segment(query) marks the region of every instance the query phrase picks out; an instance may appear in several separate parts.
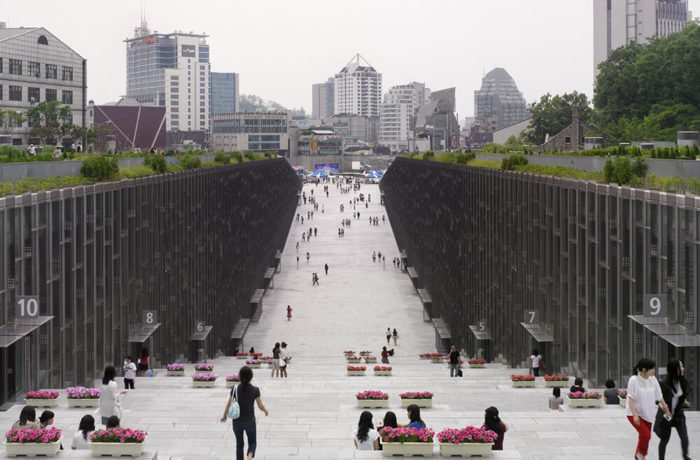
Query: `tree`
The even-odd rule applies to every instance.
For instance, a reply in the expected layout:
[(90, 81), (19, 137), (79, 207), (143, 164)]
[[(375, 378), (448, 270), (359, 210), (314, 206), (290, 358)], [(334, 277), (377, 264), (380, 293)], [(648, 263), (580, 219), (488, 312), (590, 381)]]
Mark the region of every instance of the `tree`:
[(525, 131), (522, 136), (525, 141), (531, 144), (543, 144), (545, 140), (546, 134), (555, 135), (571, 124), (572, 118), (572, 108), (575, 106), (579, 108), (579, 116), (581, 121), (585, 123), (590, 122), (593, 112), (586, 94), (575, 92), (552, 96), (548, 93), (540, 98), (540, 100), (533, 105), (531, 110), (532, 118), (528, 130)]
[(3, 134), (7, 135), (11, 134), (13, 128), (21, 126), (27, 120), (23, 113), (18, 111), (10, 110), (0, 110), (0, 129), (2, 129)]
[(63, 136), (70, 130), (71, 126), (72, 111), (70, 107), (66, 105), (61, 106), (59, 101), (45, 101), (39, 103), (27, 110), (27, 117), (32, 127), (29, 134), (40, 138), (42, 142), (51, 142), (56, 141), (59, 135)]

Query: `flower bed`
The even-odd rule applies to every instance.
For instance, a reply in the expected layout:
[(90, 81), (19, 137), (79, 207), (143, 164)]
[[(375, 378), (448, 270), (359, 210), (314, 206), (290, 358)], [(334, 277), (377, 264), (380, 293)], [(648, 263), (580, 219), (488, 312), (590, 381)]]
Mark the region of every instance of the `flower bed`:
[(362, 358), (358, 356), (350, 356), (346, 358), (347, 362), (352, 363), (358, 363), (362, 361)]
[(261, 356), (260, 359), (261, 363), (265, 363), (268, 364), (268, 367), (271, 368), (273, 367), (273, 362), (274, 358), (270, 356)]
[(250, 360), (246, 360), (246, 365), (251, 368), (260, 368), (261, 364), (261, 360), (255, 359), (248, 359)]
[(355, 355), (354, 354), (354, 351), (350, 350), (347, 350), (343, 352), (346, 357), (351, 356)]
[(441, 354), (432, 354), (431, 358), (430, 359), (432, 363), (444, 363), (447, 358)]
[(29, 391), (25, 393), (25, 400), (26, 404), (31, 406), (38, 407), (56, 407), (58, 403), (59, 393), (54, 391)]
[(214, 365), (208, 364), (196, 364), (195, 367), (195, 371), (200, 372), (210, 372), (214, 369)]
[(518, 387), (535, 387), (535, 377), (531, 375), (512, 374), (511, 376), (512, 386), (517, 388)]
[(166, 369), (167, 367), (167, 375), (170, 376), (184, 376), (185, 366), (184, 364), (174, 363), (170, 364), (167, 364)]
[(388, 407), (388, 403), (389, 395), (383, 392), (374, 390), (367, 390), (356, 394), (357, 406), (361, 408), (383, 408)]
[(391, 375), (392, 367), (390, 366), (375, 366), (374, 369), (374, 375), (379, 376), (389, 376)]
[(93, 388), (77, 387), (70, 387), (66, 390), (68, 401), (68, 407), (99, 407), (99, 399), (101, 395), (101, 390)]
[(365, 375), (366, 367), (364, 366), (347, 366), (347, 375), (350, 376), (363, 376)]
[(550, 375), (544, 375), (545, 385), (547, 387), (564, 387), (568, 386), (568, 382), (569, 378), (568, 375), (562, 374), (554, 374)]
[(105, 455), (112, 456), (140, 456), (143, 452), (144, 444), (148, 434), (144, 431), (127, 428), (117, 428), (115, 429), (94, 431), (89, 437), (89, 443), (93, 456), (101, 456)]
[(468, 363), (470, 368), (483, 368), (487, 360), (483, 359), (468, 359)]
[(218, 377), (216, 374), (208, 373), (197, 373), (192, 375), (193, 387), (198, 388), (206, 388), (215, 386), (215, 382)]
[(440, 456), (450, 456), (456, 455), (463, 456), (479, 456), (486, 457), (491, 455), (492, 447), (498, 435), (494, 432), (481, 427), (468, 426), (462, 429), (445, 429), (437, 434), (438, 441), (440, 444)]
[(364, 350), (359, 352), (359, 355), (362, 357), (368, 356), (372, 354), (372, 352), (367, 350)]
[(573, 408), (596, 407), (601, 407), (601, 394), (596, 392), (570, 392), (566, 395), (568, 396), (569, 406)]
[(263, 354), (264, 353), (260, 353), (256, 352), (257, 353), (251, 353), (250, 356), (254, 359), (259, 359)]
[(375, 363), (377, 362), (377, 358), (374, 356), (365, 356), (364, 359), (365, 363), (369, 364), (371, 363)]
[(433, 456), (433, 445), (434, 431), (429, 428), (424, 428), (420, 429), (414, 428), (392, 428), (389, 427), (381, 429), (380, 434), (383, 446), (383, 455), (386, 456), (400, 455), (405, 456)]
[(421, 392), (407, 392), (399, 394), (399, 396), (401, 399), (401, 407), (407, 407), (412, 404), (418, 405), (420, 407), (432, 407), (432, 403), (433, 393), (428, 391)]
[(5, 448), (7, 457), (13, 457), (18, 455), (25, 456), (53, 456), (57, 455), (60, 449), (60, 443), (62, 436), (62, 431), (54, 427), (50, 427), (37, 430), (11, 430), (7, 432), (5, 440)]
[(422, 359), (425, 360), (429, 360), (433, 358), (438, 358), (442, 359), (443, 355), (439, 353), (424, 353), (419, 355), (421, 360)]
[(248, 355), (248, 353), (244, 352), (240, 352), (235, 356), (239, 359), (247, 359)]
[(618, 391), (618, 395), (621, 407), (626, 408), (627, 390), (621, 389), (619, 390)]
[(236, 383), (239, 383), (240, 381), (239, 375), (237, 373), (225, 377), (226, 382), (226, 386), (230, 388)]

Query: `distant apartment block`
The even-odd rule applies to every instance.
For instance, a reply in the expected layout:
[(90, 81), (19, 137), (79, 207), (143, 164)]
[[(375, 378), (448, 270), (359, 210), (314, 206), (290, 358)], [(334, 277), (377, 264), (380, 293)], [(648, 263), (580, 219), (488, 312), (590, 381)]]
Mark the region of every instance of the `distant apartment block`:
[(312, 85), (312, 119), (317, 120), (329, 117), (334, 115), (334, 78), (329, 78), (327, 82), (315, 84)]
[(477, 121), (489, 131), (495, 131), (507, 126), (517, 123), (530, 117), (530, 113), (527, 108), (525, 99), (513, 79), (504, 68), (495, 68), (482, 77), (482, 87), (474, 93), (475, 114)]
[(211, 72), (211, 114), (233, 113), (238, 112), (240, 108), (239, 91), (239, 77), (238, 73), (229, 73)]
[(384, 100), (381, 107), (379, 143), (388, 147), (393, 151), (408, 149), (411, 136), (411, 120), (415, 115), (417, 109), (427, 103), (430, 98), (430, 89), (426, 88), (424, 83), (414, 82), (406, 85), (400, 85), (390, 88), (384, 96)]
[(358, 53), (345, 67), (335, 74), (334, 81), (334, 114), (351, 114), (369, 117), (380, 115), (380, 109), (382, 90), (382, 74), (378, 72)]
[[(70, 106), (72, 113), (72, 124), (86, 127), (86, 60), (46, 29), (42, 27), (8, 28), (4, 22), (0, 22), (0, 110), (19, 112), (26, 118), (26, 111), (40, 102), (57, 101), (64, 105)], [(32, 119), (11, 127), (7, 126), (0, 132), (6, 142), (17, 145), (39, 144), (39, 138), (34, 138), (29, 134), (34, 124)]]
[(688, 0), (594, 0), (594, 74), (598, 74), (598, 65), (607, 59), (611, 52), (616, 49), (634, 42), (641, 44), (654, 37), (664, 37), (680, 31), (691, 19), (692, 15), (688, 8)]
[(176, 32), (167, 34), (151, 33), (145, 21), (142, 21), (141, 27), (135, 29), (135, 37), (125, 40), (127, 55), (127, 96), (135, 98), (139, 102), (166, 107), (166, 123), (167, 131), (208, 131), (210, 118), (210, 79), (209, 46), (206, 41), (207, 35)]
[(289, 112), (267, 112), (263, 113), (239, 112), (240, 113), (220, 114), (214, 115), (212, 119), (212, 146), (213, 150), (230, 151), (241, 151), (273, 152), (283, 155), (287, 155), (289, 150), (289, 140), (288, 131), (290, 119)]

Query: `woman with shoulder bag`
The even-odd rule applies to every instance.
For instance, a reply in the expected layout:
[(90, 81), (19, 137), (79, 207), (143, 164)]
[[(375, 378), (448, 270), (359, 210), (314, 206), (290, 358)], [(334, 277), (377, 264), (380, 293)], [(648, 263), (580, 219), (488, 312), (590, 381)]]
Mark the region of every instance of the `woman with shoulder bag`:
[(689, 460), (688, 451), (689, 440), (688, 438), (684, 408), (689, 406), (686, 400), (688, 394), (687, 383), (684, 376), (685, 369), (682, 362), (676, 358), (667, 363), (668, 374), (661, 380), (660, 384), (663, 400), (670, 410), (672, 417), (670, 421), (665, 417), (663, 410), (659, 407), (654, 424), (654, 431), (660, 439), (658, 454), (659, 460), (664, 460), (667, 445), (670, 439), (672, 428), (675, 427), (681, 441), (682, 454), (684, 460)]
[(240, 384), (236, 386), (232, 389), (221, 420), (222, 424), (229, 416), (233, 417), (232, 424), (233, 431), (236, 439), (236, 460), (243, 460), (243, 451), (244, 443), (243, 434), (245, 431), (248, 441), (247, 459), (250, 460), (255, 456), (257, 442), (256, 435), (256, 424), (254, 410), (254, 403), (268, 416), (269, 412), (264, 405), (261, 399), (261, 394), (259, 388), (250, 384), (253, 377), (253, 372), (251, 368), (247, 366), (243, 366), (239, 372)]

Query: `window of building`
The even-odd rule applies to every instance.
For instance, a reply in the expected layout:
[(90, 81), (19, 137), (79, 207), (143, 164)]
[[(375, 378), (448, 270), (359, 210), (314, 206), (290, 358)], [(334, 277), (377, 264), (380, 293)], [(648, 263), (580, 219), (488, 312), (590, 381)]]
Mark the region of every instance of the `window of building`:
[(22, 101), (22, 88), (23, 87), (19, 86), (10, 85), (9, 88), (9, 100), (12, 101)]
[(37, 43), (43, 45), (48, 45), (48, 41), (46, 37), (47, 36), (42, 35), (38, 37)]
[(32, 103), (36, 103), (40, 102), (40, 88), (34, 87), (29, 87), (28, 90), (28, 102)]
[(571, 137), (567, 137), (569, 136), (565, 137), (565, 143), (566, 145), (570, 145), (571, 143)]
[(73, 68), (71, 67), (63, 66), (62, 69), (62, 80), (67, 81), (73, 81)]
[(18, 75), (22, 75), (22, 61), (17, 59), (9, 59), (9, 73), (11, 74)]
[(3, 58), (0, 57), (0, 73), (3, 73), (4, 69), (3, 71)]
[(62, 92), (62, 102), (65, 104), (73, 104), (73, 92), (64, 90)]
[(0, 85), (0, 100), (3, 100), (3, 87), (4, 86)]
[(45, 91), (45, 101), (49, 102), (57, 100), (57, 90), (55, 89), (48, 89), (48, 87)]
[(49, 79), (57, 79), (57, 65), (53, 64), (46, 64), (46, 78)]
[(39, 62), (35, 62), (29, 61), (28, 64), (28, 74), (29, 76), (40, 77), (40, 64)]

